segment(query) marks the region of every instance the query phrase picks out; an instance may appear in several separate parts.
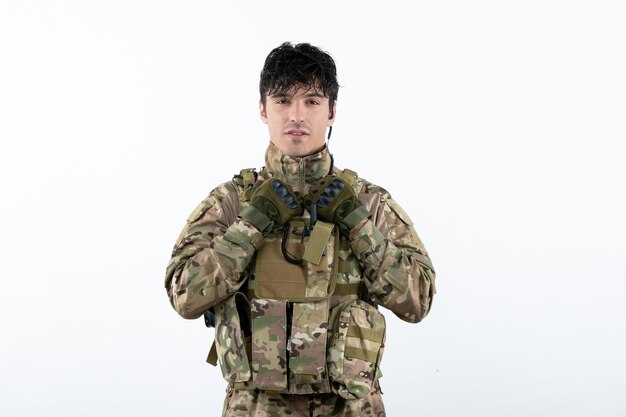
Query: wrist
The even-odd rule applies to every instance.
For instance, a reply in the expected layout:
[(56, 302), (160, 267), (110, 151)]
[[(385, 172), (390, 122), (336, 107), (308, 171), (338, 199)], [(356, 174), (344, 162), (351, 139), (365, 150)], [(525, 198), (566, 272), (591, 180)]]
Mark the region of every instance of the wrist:
[(249, 205), (242, 209), (239, 214), (240, 218), (246, 221), (259, 230), (263, 236), (270, 232), (273, 228), (274, 224), (265, 214), (253, 205)]
[(346, 216), (340, 220), (339, 225), (340, 229), (346, 234), (358, 227), (362, 227), (365, 223), (365, 221), (371, 217), (371, 214), (363, 207), (359, 205), (356, 209), (351, 212)]

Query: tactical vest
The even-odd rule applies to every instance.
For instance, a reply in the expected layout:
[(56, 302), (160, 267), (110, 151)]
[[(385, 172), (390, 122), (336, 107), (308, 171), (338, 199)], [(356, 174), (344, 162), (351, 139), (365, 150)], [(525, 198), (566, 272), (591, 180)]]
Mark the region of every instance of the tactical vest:
[[(213, 353), (209, 355), (209, 362), (215, 362), (215, 353), (224, 378), (237, 389), (257, 389), (287, 394), (335, 393), (347, 399), (363, 398), (369, 393), (373, 385), (381, 375), (379, 368), (384, 349), (385, 337), (385, 321), (383, 315), (371, 304), (365, 301), (361, 267), (350, 249), (349, 243), (333, 224), (317, 221), (311, 231), (309, 219), (295, 219), (281, 229), (266, 236), (265, 242), (257, 252), (248, 269), (247, 286), (214, 307), (216, 333)], [(242, 170), (235, 180), (242, 189), (239, 200), (246, 205), (258, 175), (253, 169)], [(358, 184), (356, 173), (346, 169), (339, 175), (356, 189)]]

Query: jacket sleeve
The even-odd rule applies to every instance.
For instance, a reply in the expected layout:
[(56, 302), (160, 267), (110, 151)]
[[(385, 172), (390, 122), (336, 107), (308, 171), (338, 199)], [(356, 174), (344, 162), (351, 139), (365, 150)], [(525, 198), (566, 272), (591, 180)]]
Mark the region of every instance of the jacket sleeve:
[(166, 269), (165, 286), (171, 304), (182, 317), (189, 319), (197, 318), (214, 305), (238, 290), (245, 281), (245, 271), (256, 250), (263, 242), (262, 234), (253, 226), (235, 216), (239, 211), (239, 202), (233, 183), (226, 183), (214, 190), (191, 214), (174, 247), (171, 259)]
[(375, 199), (360, 199), (373, 216), (360, 227), (357, 227), (350, 232), (350, 244), (362, 267), (366, 286), (373, 301), (389, 309), (403, 320), (413, 323), (419, 322), (428, 314), (435, 291), (435, 273), (431, 261), (425, 248), (415, 231), (409, 217), (395, 201), (383, 189)]

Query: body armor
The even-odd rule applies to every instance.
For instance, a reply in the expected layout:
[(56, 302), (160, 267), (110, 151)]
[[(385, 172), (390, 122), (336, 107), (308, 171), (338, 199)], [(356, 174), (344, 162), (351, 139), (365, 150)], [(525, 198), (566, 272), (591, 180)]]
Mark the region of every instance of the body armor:
[[(385, 322), (382, 315), (367, 298), (360, 266), (351, 254), (349, 243), (332, 224), (318, 221), (312, 226), (310, 217), (297, 218), (265, 237), (265, 243), (257, 252), (247, 271), (247, 286), (215, 306), (216, 351), (223, 377), (238, 388), (267, 390), (287, 394), (336, 393), (347, 399), (361, 398), (368, 394), (374, 383), (380, 376), (379, 367), (384, 350)], [(234, 178), (241, 189), (241, 204), (246, 204), (249, 196), (245, 191), (258, 176), (248, 168)], [(358, 187), (355, 173), (348, 170), (338, 173), (354, 187)]]

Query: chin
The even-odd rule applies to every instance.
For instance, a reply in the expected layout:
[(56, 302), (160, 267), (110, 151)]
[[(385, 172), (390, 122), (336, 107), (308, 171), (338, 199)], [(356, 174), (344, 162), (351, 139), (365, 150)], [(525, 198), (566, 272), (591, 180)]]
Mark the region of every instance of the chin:
[(284, 151), (283, 151), (286, 155), (294, 157), (300, 157), (309, 155), (314, 152), (311, 152), (306, 150), (300, 149), (292, 149)]
[(293, 142), (285, 144), (284, 149), (281, 149), (285, 154), (291, 156), (296, 157), (305, 156), (311, 154), (312, 150), (310, 145), (302, 142)]

